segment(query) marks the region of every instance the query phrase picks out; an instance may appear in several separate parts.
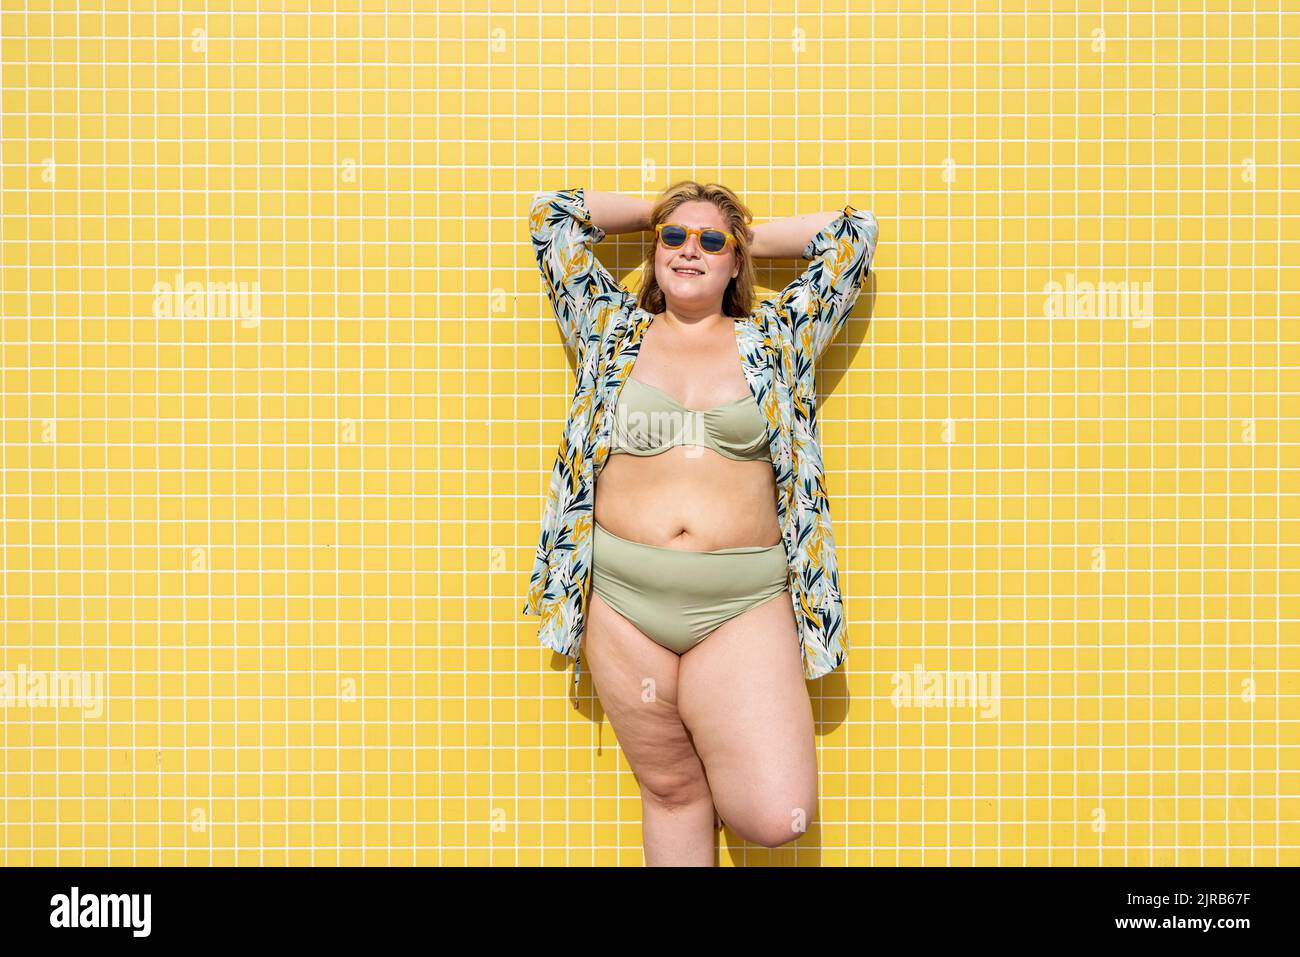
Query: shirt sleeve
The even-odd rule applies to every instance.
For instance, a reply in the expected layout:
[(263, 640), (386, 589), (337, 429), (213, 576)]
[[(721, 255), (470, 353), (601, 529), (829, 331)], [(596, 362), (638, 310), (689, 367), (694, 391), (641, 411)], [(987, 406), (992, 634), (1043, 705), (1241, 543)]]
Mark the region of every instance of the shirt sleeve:
[(878, 238), (878, 224), (874, 214), (846, 205), (840, 214), (813, 237), (801, 255), (811, 262), (801, 275), (780, 291), (772, 302), (778, 318), (787, 323), (793, 340), (810, 361), (815, 362), (840, 332), (867, 278)]
[(588, 340), (599, 335), (608, 316), (635, 299), (606, 270), (592, 250), (607, 234), (593, 223), (585, 201), (585, 188), (538, 191), (533, 197), (529, 218), (531, 239), (546, 291), (566, 346), (581, 365)]

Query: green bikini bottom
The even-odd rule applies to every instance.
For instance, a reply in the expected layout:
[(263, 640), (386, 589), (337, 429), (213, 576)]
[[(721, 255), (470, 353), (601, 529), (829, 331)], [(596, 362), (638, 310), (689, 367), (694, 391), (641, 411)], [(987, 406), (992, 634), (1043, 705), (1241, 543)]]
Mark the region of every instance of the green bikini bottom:
[(695, 551), (649, 545), (623, 539), (595, 522), (592, 563), (592, 590), (649, 638), (677, 654), (683, 654), (729, 620), (783, 592), (788, 586), (788, 563), (782, 542), (769, 546), (740, 546), (710, 551)]

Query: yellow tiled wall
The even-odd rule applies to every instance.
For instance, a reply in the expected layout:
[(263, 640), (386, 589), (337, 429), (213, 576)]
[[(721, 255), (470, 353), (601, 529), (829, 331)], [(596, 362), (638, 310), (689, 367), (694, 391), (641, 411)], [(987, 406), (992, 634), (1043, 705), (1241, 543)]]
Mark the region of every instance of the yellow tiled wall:
[[(764, 219), (855, 204), (881, 221), (873, 289), (825, 360), (821, 422), (851, 646), (847, 668), (811, 684), (820, 737), (821, 814), (810, 835), (774, 851), (724, 838), (722, 864), (1297, 864), (1297, 305), (1297, 180), (1283, 125), (1296, 113), (1297, 14), (1253, 4), (1254, 12), (1086, 9), (879, 3), (852, 13), (822, 5), (699, 5), (306, 3), (124, 11), (0, 1), (0, 354), (3, 643), (0, 647), (0, 864), (640, 864), (637, 785), (584, 675), (573, 711), (566, 662), (536, 644), (537, 619), (519, 615), (549, 471), (573, 380), (529, 248), (524, 214), (535, 189), (580, 186), (650, 197), (680, 177), (726, 181)], [(620, 275), (638, 261), (627, 236), (600, 250)], [(793, 263), (760, 274), (769, 288), (789, 280)]]

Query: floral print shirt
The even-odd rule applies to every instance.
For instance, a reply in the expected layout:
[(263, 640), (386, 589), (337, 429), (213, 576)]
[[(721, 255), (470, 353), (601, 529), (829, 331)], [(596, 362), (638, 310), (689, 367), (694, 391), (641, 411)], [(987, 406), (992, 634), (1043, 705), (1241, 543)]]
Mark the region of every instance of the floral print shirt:
[[(849, 206), (810, 240), (802, 255), (811, 262), (801, 275), (772, 298), (760, 301), (749, 317), (735, 319), (735, 336), (744, 376), (766, 418), (777, 496), (775, 507), (788, 562), (788, 578), (806, 679), (816, 678), (837, 668), (846, 659), (848, 644), (817, 421), (815, 365), (828, 344), (839, 334), (868, 274), (879, 234), (876, 216)], [(643, 335), (653, 318), (607, 271), (592, 252), (606, 232), (592, 223), (582, 187), (535, 193), (528, 217), (535, 256), (566, 347), (576, 358), (576, 383), (553, 467), (523, 614), (540, 616), (539, 642), (575, 660), (575, 695), (591, 578), (595, 482), (610, 453), (610, 440), (619, 393), (637, 358)]]

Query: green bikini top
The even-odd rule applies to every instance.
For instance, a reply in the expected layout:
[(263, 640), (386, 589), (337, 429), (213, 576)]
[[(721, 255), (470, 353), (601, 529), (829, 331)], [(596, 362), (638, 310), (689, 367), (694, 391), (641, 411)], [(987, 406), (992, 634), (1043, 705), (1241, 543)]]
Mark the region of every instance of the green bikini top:
[(709, 447), (728, 458), (736, 460), (770, 460), (766, 419), (752, 394), (706, 410), (689, 409), (666, 393), (629, 376), (618, 395), (610, 452), (647, 456), (659, 454), (676, 445)]

